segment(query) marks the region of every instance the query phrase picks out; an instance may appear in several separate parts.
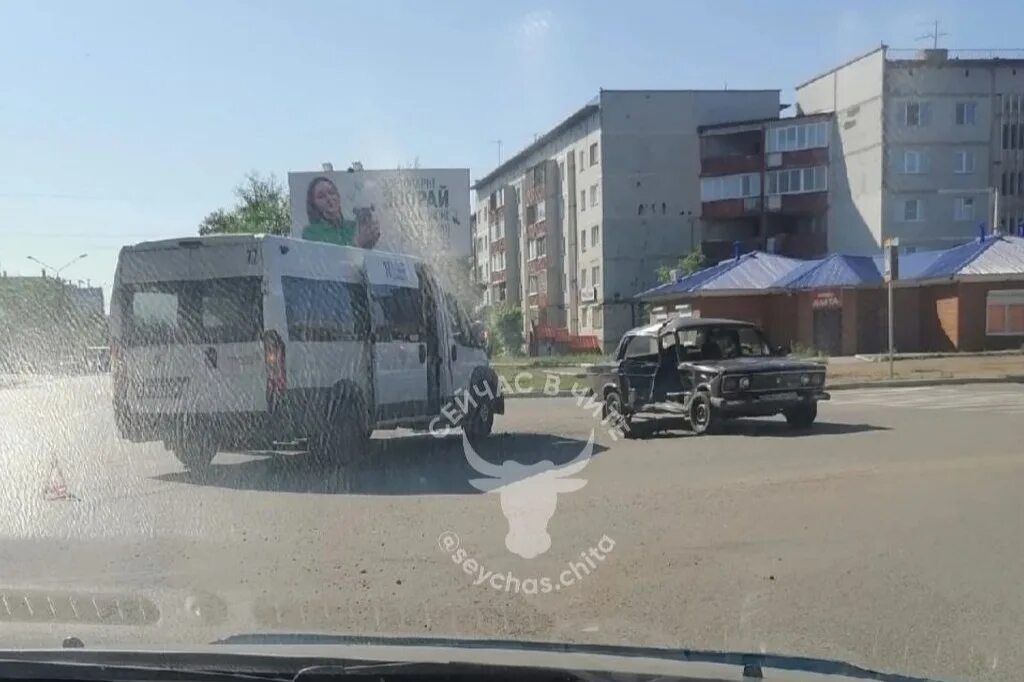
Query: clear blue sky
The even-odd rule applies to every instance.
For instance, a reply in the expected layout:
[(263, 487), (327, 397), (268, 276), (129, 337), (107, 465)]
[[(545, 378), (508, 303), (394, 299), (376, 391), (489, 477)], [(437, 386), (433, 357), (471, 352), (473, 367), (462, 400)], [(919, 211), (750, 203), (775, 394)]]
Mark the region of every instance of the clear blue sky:
[(192, 234), (205, 213), (232, 202), (232, 189), (249, 169), (284, 177), (288, 170), (316, 169), (326, 159), (340, 166), (359, 159), (368, 167), (392, 167), (418, 158), (423, 166), (469, 167), (476, 178), (495, 165), (495, 139), (503, 139), (506, 157), (605, 88), (780, 88), (788, 98), (794, 84), (880, 43), (912, 48), (930, 20), (941, 20), (945, 47), (1023, 48), (1024, 4), (1008, 2), (853, 2), (839, 3), (778, 0), (769, 3), (720, 1), (491, 3), (294, 1), (55, 2), (0, 0), (0, 268), (11, 274), (38, 274), (28, 254), (58, 266), (83, 251), (90, 255), (64, 273), (110, 287), (118, 246), (143, 239)]

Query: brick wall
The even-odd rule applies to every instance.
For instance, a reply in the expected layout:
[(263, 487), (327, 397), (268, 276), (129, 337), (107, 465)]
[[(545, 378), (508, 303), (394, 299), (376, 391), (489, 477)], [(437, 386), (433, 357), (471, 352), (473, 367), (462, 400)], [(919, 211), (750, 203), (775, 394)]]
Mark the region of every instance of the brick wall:
[(1004, 281), (1002, 282), (962, 283), (958, 284), (959, 302), (959, 318), (958, 322), (959, 350), (968, 351), (1009, 349), (1020, 348), (1024, 343), (1024, 335), (1010, 336), (986, 336), (986, 298), (989, 290), (1024, 289), (1024, 281)]
[(700, 311), (700, 316), (704, 318), (725, 318), (752, 322), (760, 326), (766, 333), (773, 344), (790, 344), (795, 338), (794, 323), (795, 319), (794, 296), (783, 294), (768, 294), (763, 295), (729, 296), (708, 296), (692, 300), (693, 309)]
[(957, 286), (947, 285), (924, 286), (919, 289), (920, 320), (922, 343), (922, 350), (929, 351), (949, 352), (957, 350), (959, 341), (958, 324), (959, 324)]

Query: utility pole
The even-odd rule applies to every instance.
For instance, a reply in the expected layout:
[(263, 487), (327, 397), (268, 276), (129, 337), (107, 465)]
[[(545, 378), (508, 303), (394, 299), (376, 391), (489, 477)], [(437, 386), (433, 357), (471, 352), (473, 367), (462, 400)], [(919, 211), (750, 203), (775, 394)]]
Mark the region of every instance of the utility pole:
[(497, 165), (500, 166), (502, 161), (502, 140), (498, 139), (491, 142), (496, 145), (497, 151)]

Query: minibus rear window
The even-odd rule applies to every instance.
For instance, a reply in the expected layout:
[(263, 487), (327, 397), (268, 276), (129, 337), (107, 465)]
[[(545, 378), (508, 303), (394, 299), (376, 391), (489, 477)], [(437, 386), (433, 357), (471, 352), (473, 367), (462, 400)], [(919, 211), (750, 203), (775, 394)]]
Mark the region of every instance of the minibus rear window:
[(131, 284), (124, 288), (122, 309), (126, 323), (125, 336), (128, 345), (205, 344), (239, 343), (259, 340), (263, 325), (261, 279), (257, 277), (239, 277), (192, 281), (169, 281)]

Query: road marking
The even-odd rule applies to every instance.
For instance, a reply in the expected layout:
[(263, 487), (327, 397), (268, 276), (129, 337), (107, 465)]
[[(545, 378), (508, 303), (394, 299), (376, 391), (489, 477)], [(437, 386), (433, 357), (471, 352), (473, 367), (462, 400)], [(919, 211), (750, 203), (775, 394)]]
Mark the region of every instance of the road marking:
[(830, 403), (839, 406), (849, 405), (928, 410), (948, 410), (972, 412), (989, 412), (999, 414), (1024, 414), (1024, 390), (1017, 389), (995, 388), (988, 390), (968, 390), (958, 387), (909, 387), (886, 389), (862, 389), (833, 392)]

